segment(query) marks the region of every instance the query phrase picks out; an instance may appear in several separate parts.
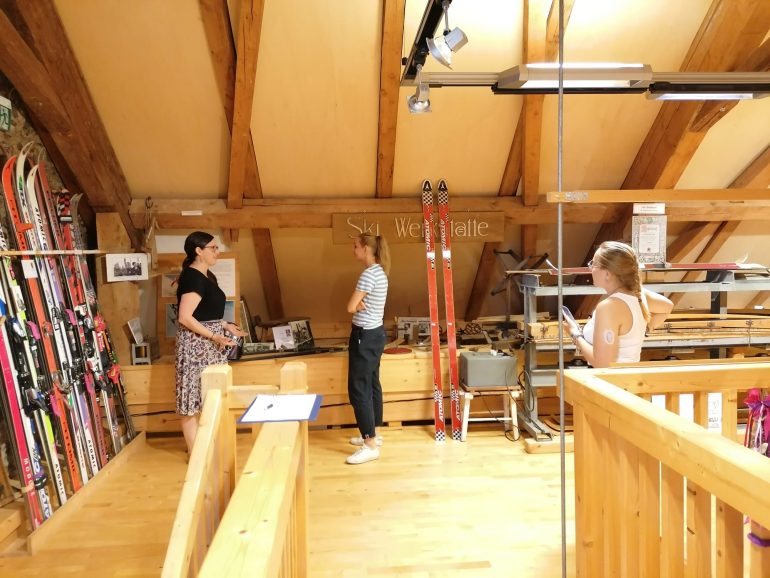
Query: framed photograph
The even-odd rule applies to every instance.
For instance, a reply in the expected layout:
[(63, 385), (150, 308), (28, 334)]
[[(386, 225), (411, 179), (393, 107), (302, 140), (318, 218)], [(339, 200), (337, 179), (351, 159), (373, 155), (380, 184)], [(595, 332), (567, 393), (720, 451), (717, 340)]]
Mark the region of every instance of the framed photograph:
[(127, 323), (134, 342), (136, 344), (140, 344), (144, 343), (144, 338), (141, 326), (140, 318), (136, 317), (138, 318), (129, 319)]
[(286, 325), (276, 326), (272, 328), (272, 330), (274, 341), (275, 349), (280, 351), (285, 350), (294, 350), (296, 346), (291, 325)]
[(128, 254), (106, 254), (106, 272), (107, 282), (130, 281), (144, 280), (148, 279), (148, 256), (144, 253), (132, 253)]

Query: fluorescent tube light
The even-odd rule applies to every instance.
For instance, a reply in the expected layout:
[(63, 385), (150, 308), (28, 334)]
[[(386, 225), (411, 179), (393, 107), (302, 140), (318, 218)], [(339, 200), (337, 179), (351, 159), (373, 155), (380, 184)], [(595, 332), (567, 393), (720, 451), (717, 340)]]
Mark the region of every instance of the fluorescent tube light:
[[(563, 87), (571, 89), (627, 89), (641, 92), (647, 87), (652, 78), (652, 71), (650, 65), (638, 64), (608, 63), (563, 63)], [(500, 73), (497, 87), (500, 91), (513, 89), (534, 92), (558, 89), (559, 83), (559, 63), (533, 63), (514, 67)]]

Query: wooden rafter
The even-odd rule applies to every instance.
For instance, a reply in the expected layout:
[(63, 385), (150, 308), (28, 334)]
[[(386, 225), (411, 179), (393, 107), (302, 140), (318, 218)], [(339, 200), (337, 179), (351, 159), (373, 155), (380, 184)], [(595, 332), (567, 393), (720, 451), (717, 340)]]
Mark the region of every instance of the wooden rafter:
[(770, 297), (770, 291), (759, 291), (744, 307), (744, 309), (752, 309), (759, 305), (763, 305)]
[[(227, 0), (199, 0), (200, 7), (221, 99), (231, 132), (233, 127), (236, 85), (236, 55)], [(271, 234), (268, 228), (254, 228), (251, 233), (269, 316), (275, 318), (283, 317), (283, 307)], [(261, 199), (263, 195), (249, 121), (248, 137), (246, 145), (244, 195), (247, 199)], [(229, 223), (224, 227), (226, 243), (236, 243), (239, 229), (233, 228)]]
[(768, 146), (754, 159), (730, 185), (730, 189), (762, 188), (770, 186), (770, 146)]
[(379, 198), (391, 197), (393, 190), (393, 178), (396, 148), (396, 136), (400, 82), (402, 48), (404, 27), (404, 12), (405, 0), (385, 0), (383, 7), (381, 54), (380, 87), (378, 130), (377, 166), (375, 196)]
[[(737, 221), (722, 222), (718, 227), (716, 232), (706, 244), (697, 257), (696, 262), (705, 263), (712, 261), (721, 248), (734, 232), (741, 223)], [(702, 274), (702, 272), (692, 271), (684, 275), (681, 282), (695, 282)], [(686, 294), (684, 293), (674, 293), (669, 296), (675, 307), (679, 304)]]
[[(521, 120), (523, 121), (522, 172), (522, 182), (521, 193), (525, 207), (537, 204), (539, 196), (541, 153), (542, 119), (544, 95), (530, 95), (524, 97)], [(545, 12), (546, 4), (535, 0), (526, 0), (524, 6), (524, 16), (523, 53), (525, 62), (543, 62), (546, 56), (546, 33), (549, 18), (555, 14), (558, 22), (558, 0), (553, 1), (549, 12)], [(521, 254), (526, 257), (536, 252), (535, 242), (537, 237), (537, 225), (524, 224), (521, 228)]]
[[(223, 200), (179, 200), (157, 199), (154, 203), (159, 228), (193, 228), (331, 228), (333, 214), (398, 213), (421, 213), (422, 206), (418, 197), (387, 199), (363, 198), (352, 199), (298, 198), (247, 200), (241, 209), (229, 209)], [(670, 204), (667, 210), (668, 222), (701, 222), (753, 220), (770, 220), (770, 201), (753, 201), (748, 203), (719, 202)], [(465, 212), (502, 212), (508, 224), (555, 224), (558, 207), (544, 203), (527, 208), (518, 197), (491, 197), (465, 196), (453, 198), (453, 211), (458, 214)], [(609, 223), (617, 220), (626, 204), (563, 204), (564, 223)], [(144, 204), (142, 200), (133, 200), (131, 207), (131, 217), (137, 225), (144, 220)], [(191, 201), (196, 208), (195, 214), (190, 214)]]
[[(47, 145), (55, 148), (50, 157), (67, 165), (61, 171), (63, 178), (70, 179), (73, 174), (78, 182), (64, 182), (85, 193), (92, 207), (99, 211), (113, 211), (118, 214), (134, 247), (141, 247), (141, 239), (128, 214), (131, 197), (129, 187), (87, 87), (73, 51), (52, 0), (29, 1), (7, 0), (3, 6), (7, 11), (6, 26), (11, 22), (19, 34), (15, 37), (18, 47), (27, 55), (34, 54), (40, 66), (36, 65), (32, 73), (12, 69), (19, 64), (18, 55), (2, 59), (0, 67), (10, 79), (22, 77), (26, 74), (35, 74), (34, 82), (28, 83), (23, 82), (16, 87), (40, 131), (44, 133)], [(45, 101), (55, 108), (43, 111), (41, 106), (34, 106)], [(66, 112), (67, 126), (62, 126), (62, 111)], [(27, 49), (18, 46), (19, 36), (25, 42)], [(57, 96), (60, 107), (51, 96), (51, 90)]]
[[(559, 38), (559, 2), (557, 0), (552, 2), (547, 19), (545, 40), (546, 44), (545, 53), (545, 57), (547, 62), (558, 60)], [(564, 25), (565, 31), (570, 18), (575, 2), (575, 0), (564, 0)]]
[[(540, 147), (542, 124), (542, 112), (544, 99), (542, 95), (525, 96), (498, 192), (499, 197), (514, 195), (522, 180), (522, 197), (526, 206), (536, 205), (539, 199)], [(558, 52), (558, 0), (553, 0), (547, 16), (542, 3), (527, 0), (524, 5), (524, 16), (523, 53), (525, 62), (535, 62), (555, 59)], [(465, 319), (475, 319), (479, 315), (491, 283), (495, 266), (494, 251), (499, 245), (485, 243), (466, 309)], [(524, 223), (521, 227), (521, 255), (526, 256), (536, 252), (537, 224)], [(568, 23), (575, 0), (565, 0), (564, 27)]]
[[(212, 62), (215, 73), (215, 78), (229, 128), (232, 132), (233, 125), (236, 73), (236, 54), (227, 0), (199, 0), (199, 4)], [(245, 198), (262, 198), (262, 190), (251, 131), (249, 127), (245, 165), (245, 177), (243, 185)]]
[(720, 224), (719, 222), (710, 222), (706, 223), (694, 223), (684, 231), (673, 241), (668, 246), (666, 252), (667, 260), (673, 263), (682, 262), (695, 248), (699, 244), (705, 239), (710, 238), (717, 230)]
[(270, 319), (279, 319), (285, 317), (281, 294), (281, 291), (277, 268), (272, 247), (272, 242), (269, 229), (253, 229), (252, 233), (255, 253), (264, 291), (265, 301)]
[[(723, 71), (733, 69), (748, 59), (761, 43), (770, 25), (770, 3), (760, 0), (714, 0), (681, 66), (681, 71)], [(622, 189), (674, 188), (707, 133), (707, 130), (693, 130), (692, 126), (702, 106), (700, 102), (664, 102), (640, 149), (623, 183)], [(622, 238), (623, 233), (630, 220), (632, 207), (628, 206), (617, 223), (602, 224), (586, 256), (587, 260), (598, 245), (605, 240)], [(570, 299), (570, 305), (578, 315), (588, 315), (597, 301), (594, 296)]]
[[(691, 131), (700, 131), (707, 130), (711, 127), (737, 105), (739, 101), (735, 100), (733, 101), (712, 101), (704, 102), (692, 122)], [(748, 57), (745, 63), (741, 66), (737, 67), (740, 71), (753, 71), (762, 72), (770, 70), (770, 40), (767, 40)]]
[[(228, 206), (232, 208), (240, 208), (243, 204), (246, 169), (248, 164), (251, 138), (251, 121), (256, 73), (264, 7), (264, 0), (242, 0), (240, 10), (235, 67), (235, 83), (228, 186)], [(256, 167), (256, 161), (252, 166)]]
[(5, 75), (24, 98), (26, 105), (49, 130), (58, 131), (65, 131), (70, 129), (70, 120), (59, 97), (50, 83), (47, 72), (31, 49), (20, 35), (4, 11), (0, 10), (0, 62)]

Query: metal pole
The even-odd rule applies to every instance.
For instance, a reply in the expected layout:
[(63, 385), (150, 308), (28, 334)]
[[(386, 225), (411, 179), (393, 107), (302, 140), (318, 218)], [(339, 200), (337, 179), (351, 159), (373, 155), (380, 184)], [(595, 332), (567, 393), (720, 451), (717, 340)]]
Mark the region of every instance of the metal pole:
[[(557, 300), (559, 329), (558, 327), (559, 343), (558, 364), (560, 432), (560, 462), (561, 484), (561, 546), (562, 578), (567, 577), (566, 520), (566, 469), (565, 424), (564, 375), (563, 318), (562, 310), (563, 300), (563, 204), (559, 202), (557, 208), (557, 240), (558, 296)], [(563, 116), (564, 82), (563, 73), (564, 51), (564, 0), (559, 0), (558, 87), (557, 140), (557, 192), (562, 193), (563, 159)]]

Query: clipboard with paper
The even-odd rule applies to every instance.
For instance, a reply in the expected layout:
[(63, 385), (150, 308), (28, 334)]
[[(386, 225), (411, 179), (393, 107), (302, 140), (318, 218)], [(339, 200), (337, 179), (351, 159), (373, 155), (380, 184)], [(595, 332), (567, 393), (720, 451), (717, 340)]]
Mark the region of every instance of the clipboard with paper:
[(239, 419), (237, 423), (251, 423), (297, 421), (311, 421), (316, 420), (323, 396), (316, 394), (282, 394), (276, 395), (258, 394), (252, 402), (249, 407)]

